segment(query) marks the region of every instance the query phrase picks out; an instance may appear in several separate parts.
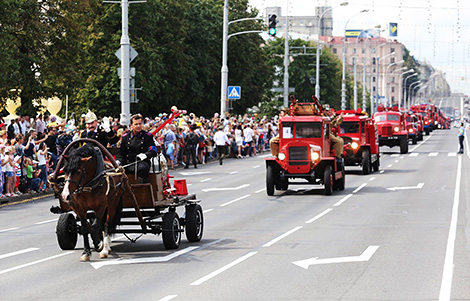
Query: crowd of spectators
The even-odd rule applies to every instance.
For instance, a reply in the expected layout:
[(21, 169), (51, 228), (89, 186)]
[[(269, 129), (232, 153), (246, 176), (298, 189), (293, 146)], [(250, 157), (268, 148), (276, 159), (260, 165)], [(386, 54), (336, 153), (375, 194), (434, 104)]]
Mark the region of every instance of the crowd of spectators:
[[(68, 144), (79, 137), (79, 132), (86, 129), (84, 113), (79, 120), (61, 120), (54, 116), (39, 115), (35, 118), (31, 118), (26, 114), (7, 122), (0, 118), (0, 198), (11, 197), (27, 193), (35, 193), (46, 192), (51, 189), (47, 181), (47, 176), (53, 172), (62, 153)], [(181, 166), (188, 169), (191, 155), (189, 149), (195, 148), (195, 157), (192, 161), (193, 165), (202, 164), (218, 156), (213, 137), (219, 128), (229, 137), (229, 144), (225, 150), (225, 155), (234, 158), (241, 159), (248, 156), (253, 156), (269, 148), (269, 140), (277, 134), (277, 117), (272, 119), (248, 115), (228, 116), (220, 117), (218, 113), (211, 117), (197, 116), (193, 113), (179, 116), (167, 124), (157, 133), (157, 129), (170, 117), (167, 113), (162, 113), (154, 118), (146, 117), (143, 121), (143, 129), (153, 134), (157, 145), (161, 146), (161, 151), (166, 156), (170, 170)], [(120, 138), (129, 130), (127, 126), (120, 124), (118, 118), (110, 118), (112, 128)], [(120, 141), (107, 147), (120, 147)]]

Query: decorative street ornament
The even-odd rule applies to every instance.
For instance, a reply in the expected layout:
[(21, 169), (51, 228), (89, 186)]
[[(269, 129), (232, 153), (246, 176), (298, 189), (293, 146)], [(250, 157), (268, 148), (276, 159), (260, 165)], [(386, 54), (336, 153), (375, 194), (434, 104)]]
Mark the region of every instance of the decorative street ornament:
[(16, 94), (16, 97), (11, 98), (7, 98), (5, 108), (8, 111), (9, 115), (5, 117), (5, 121), (9, 122), (10, 120), (15, 119), (19, 117), (20, 116), (16, 115), (16, 111), (21, 105), (21, 99), (19, 95), (20, 95), (21, 91), (20, 89), (12, 89), (9, 91), (13, 93), (11, 94)]
[(57, 115), (60, 110), (62, 106), (62, 101), (57, 97), (55, 96), (51, 98), (48, 98), (48, 103), (47, 108), (51, 115), (52, 116), (57, 116)]

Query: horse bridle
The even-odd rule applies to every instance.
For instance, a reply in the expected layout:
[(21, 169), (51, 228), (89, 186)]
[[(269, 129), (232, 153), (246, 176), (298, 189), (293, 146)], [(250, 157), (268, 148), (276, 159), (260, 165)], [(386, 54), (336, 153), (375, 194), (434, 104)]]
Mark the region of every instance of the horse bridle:
[(81, 186), (80, 184), (85, 177), (86, 172), (84, 167), (81, 167), (80, 170), (81, 170), (81, 174), (79, 182), (76, 181), (71, 179), (72, 178), (67, 178), (66, 177), (65, 182), (70, 182), (77, 186), (77, 187), (71, 194), (73, 195), (82, 192), (86, 186), (86, 185)]

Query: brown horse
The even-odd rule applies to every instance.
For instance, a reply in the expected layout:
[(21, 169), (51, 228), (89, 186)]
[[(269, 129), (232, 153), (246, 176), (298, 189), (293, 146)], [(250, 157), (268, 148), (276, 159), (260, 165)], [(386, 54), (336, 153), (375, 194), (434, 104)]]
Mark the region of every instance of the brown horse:
[[(100, 258), (107, 258), (111, 249), (109, 235), (112, 228), (112, 223), (117, 213), (120, 198), (123, 194), (127, 194), (134, 201), (134, 205), (142, 227), (145, 233), (145, 226), (133, 193), (131, 189), (126, 175), (122, 168), (104, 170), (105, 165), (102, 155), (94, 148), (93, 143), (100, 148), (107, 156), (112, 158), (103, 146), (95, 141), (88, 139), (80, 139), (73, 142), (76, 147), (76, 143), (85, 141), (88, 143), (80, 147), (72, 150), (70, 154), (66, 151), (72, 148), (67, 148), (63, 157), (65, 161), (64, 173), (65, 177), (65, 184), (61, 193), (62, 200), (67, 203), (77, 215), (81, 222), (81, 233), (84, 239), (84, 250), (80, 258), (81, 261), (89, 261), (91, 257), (91, 253), (90, 244), (88, 239), (89, 229), (89, 225), (87, 221), (87, 211), (91, 210), (95, 213), (96, 221), (91, 228), (96, 229), (95, 225), (103, 225), (102, 248), (100, 254)], [(112, 159), (114, 167), (118, 167)], [(57, 165), (60, 166), (61, 162)]]

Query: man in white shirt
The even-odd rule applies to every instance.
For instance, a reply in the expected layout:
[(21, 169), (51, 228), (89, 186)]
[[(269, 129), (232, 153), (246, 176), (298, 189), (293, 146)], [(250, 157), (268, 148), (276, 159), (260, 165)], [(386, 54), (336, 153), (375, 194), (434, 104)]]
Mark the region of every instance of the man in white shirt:
[(223, 132), (223, 127), (222, 125), (218, 127), (218, 131), (215, 133), (213, 138), (217, 148), (217, 152), (219, 157), (219, 164), (222, 165), (223, 163), (223, 159), (225, 155), (226, 151), (226, 146), (231, 144), (225, 132)]
[(248, 152), (249, 156), (252, 156), (253, 146), (253, 140), (254, 132), (251, 128), (251, 124), (247, 124), (245, 129), (243, 131), (244, 136), (246, 144), (249, 146)]

